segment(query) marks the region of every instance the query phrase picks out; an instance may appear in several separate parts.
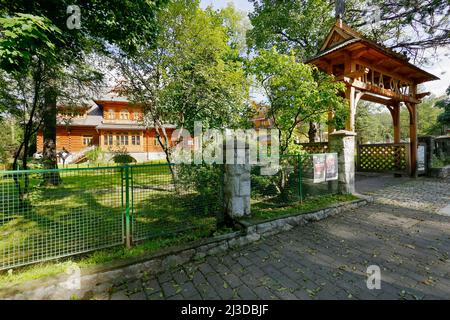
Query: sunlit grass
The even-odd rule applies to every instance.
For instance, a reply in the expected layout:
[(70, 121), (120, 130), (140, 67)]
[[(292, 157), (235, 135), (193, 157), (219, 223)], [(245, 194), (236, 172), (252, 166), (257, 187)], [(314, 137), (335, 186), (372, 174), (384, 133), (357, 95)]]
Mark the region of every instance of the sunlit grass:
[(286, 205), (282, 205), (268, 201), (265, 199), (252, 199), (252, 209), (251, 207), (252, 217), (248, 220), (257, 221), (267, 220), (290, 215), (305, 213), (322, 209), (334, 204), (353, 201), (359, 199), (353, 195), (323, 195), (325, 196), (320, 196), (308, 198), (302, 202), (296, 202)]

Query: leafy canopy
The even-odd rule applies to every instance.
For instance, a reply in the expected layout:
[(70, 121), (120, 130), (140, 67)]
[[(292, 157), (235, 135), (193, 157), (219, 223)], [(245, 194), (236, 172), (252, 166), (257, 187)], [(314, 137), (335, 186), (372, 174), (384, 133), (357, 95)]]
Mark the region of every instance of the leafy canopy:
[(269, 115), (272, 119), (275, 127), (281, 131), (280, 142), (280, 150), (282, 154), (292, 147), (297, 127), (302, 123), (319, 120), (323, 114), (330, 110), (341, 110), (346, 108), (346, 100), (340, 95), (345, 89), (344, 84), (334, 81), (333, 77), (320, 72), (315, 66), (298, 62), (293, 52), (289, 55), (279, 53), (275, 47), (270, 50), (261, 50), (258, 56), (249, 63), (249, 70), (255, 77), (258, 86), (263, 87), (268, 99)]
[(63, 44), (62, 34), (61, 30), (53, 25), (49, 19), (28, 14), (24, 14), (18, 13), (12, 17), (4, 18), (0, 18), (0, 68), (7, 71), (14, 72), (25, 72), (34, 62), (32, 58), (38, 56), (48, 62), (58, 60), (57, 47)]
[[(420, 60), (424, 55), (424, 50), (444, 47), (450, 43), (450, 8), (448, 0), (396, 0), (392, 1), (380, 0), (346, 0), (343, 20), (360, 31), (373, 40), (380, 42), (391, 48), (407, 52), (411, 58)], [(254, 27), (248, 34), (248, 42), (251, 47), (257, 49), (267, 49), (276, 44), (281, 52), (288, 53), (290, 49), (295, 49), (302, 60), (309, 58), (316, 53), (335, 20), (335, 12), (336, 0), (292, 0), (288, 1), (278, 0), (250, 0), (254, 6), (254, 12), (250, 14), (250, 20)]]
[(447, 97), (441, 100), (436, 104), (438, 107), (443, 109), (443, 113), (438, 117), (439, 124), (440, 123), (445, 126), (450, 126), (450, 86), (449, 86), (446, 92), (447, 93)]

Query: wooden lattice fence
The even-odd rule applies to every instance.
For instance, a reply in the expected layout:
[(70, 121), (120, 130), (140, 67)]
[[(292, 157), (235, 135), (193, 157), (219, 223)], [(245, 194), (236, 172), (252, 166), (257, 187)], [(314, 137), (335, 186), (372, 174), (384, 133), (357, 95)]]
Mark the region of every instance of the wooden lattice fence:
[(404, 173), (408, 174), (410, 169), (409, 158), (409, 143), (402, 143), (400, 144), (374, 144), (358, 145), (357, 156), (357, 171), (362, 172), (383, 172)]
[(303, 150), (310, 154), (316, 154), (327, 153), (329, 149), (328, 146), (328, 142), (319, 142), (315, 143), (304, 143), (300, 144)]

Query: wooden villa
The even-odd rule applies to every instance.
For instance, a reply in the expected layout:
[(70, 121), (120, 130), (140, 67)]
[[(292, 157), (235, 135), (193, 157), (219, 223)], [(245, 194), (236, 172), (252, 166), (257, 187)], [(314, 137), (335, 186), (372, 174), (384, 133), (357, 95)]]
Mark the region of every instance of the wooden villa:
[[(127, 98), (121, 96), (113, 90), (99, 99), (94, 100), (92, 104), (73, 108), (58, 107), (56, 139), (56, 152), (66, 151), (69, 155), (64, 163), (77, 163), (87, 160), (84, 153), (98, 146), (105, 154), (107, 159), (111, 157), (114, 152), (125, 149), (137, 162), (165, 159), (165, 155), (158, 141), (155, 128), (145, 125), (143, 111), (141, 107), (131, 104)], [(37, 150), (39, 154), (43, 149), (43, 136), (40, 130), (37, 135)], [(170, 141), (172, 133), (176, 127), (172, 125), (166, 125), (165, 129)]]

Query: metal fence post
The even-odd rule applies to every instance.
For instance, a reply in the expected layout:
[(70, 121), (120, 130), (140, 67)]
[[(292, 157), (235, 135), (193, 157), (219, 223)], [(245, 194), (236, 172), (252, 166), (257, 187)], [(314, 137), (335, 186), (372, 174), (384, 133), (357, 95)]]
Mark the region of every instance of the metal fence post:
[(303, 203), (303, 198), (302, 181), (302, 165), (301, 154), (297, 155), (298, 161), (298, 165), (297, 163), (298, 169), (298, 188), (299, 192), (300, 202)]
[(125, 175), (124, 174), (125, 182), (125, 232), (126, 246), (127, 248), (131, 247), (131, 229), (130, 208), (130, 197), (129, 193), (130, 185), (129, 167), (126, 163), (124, 167)]

